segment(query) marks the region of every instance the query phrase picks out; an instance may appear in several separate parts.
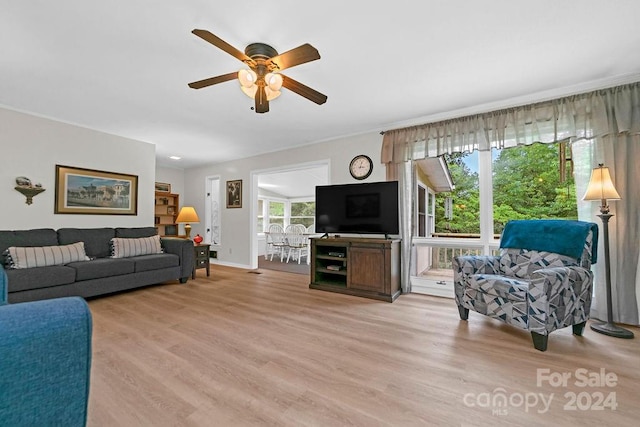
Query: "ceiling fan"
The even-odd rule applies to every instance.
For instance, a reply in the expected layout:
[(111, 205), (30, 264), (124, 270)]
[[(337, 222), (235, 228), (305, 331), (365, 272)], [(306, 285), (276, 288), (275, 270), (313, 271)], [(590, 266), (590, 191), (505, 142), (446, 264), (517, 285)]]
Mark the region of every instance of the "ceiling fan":
[(246, 46), (244, 53), (208, 31), (200, 29), (194, 29), (192, 33), (238, 59), (250, 68), (190, 83), (189, 87), (199, 89), (238, 78), (244, 93), (255, 100), (255, 113), (264, 113), (269, 111), (269, 101), (279, 96), (281, 87), (284, 87), (320, 105), (326, 102), (327, 96), (295, 80), (280, 73), (283, 70), (305, 63), (320, 59), (319, 51), (309, 44), (305, 44), (281, 54), (272, 47), (263, 43), (253, 43)]

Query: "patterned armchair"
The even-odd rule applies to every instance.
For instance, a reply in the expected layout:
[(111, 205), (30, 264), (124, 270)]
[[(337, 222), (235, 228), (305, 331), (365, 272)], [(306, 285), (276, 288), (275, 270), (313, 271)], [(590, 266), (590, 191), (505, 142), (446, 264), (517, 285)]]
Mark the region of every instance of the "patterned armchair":
[(501, 237), (499, 256), (456, 256), (453, 262), (455, 297), (461, 319), (467, 321), (469, 309), (531, 332), (534, 348), (546, 352), (549, 332), (572, 325), (574, 335), (582, 335), (590, 311), (593, 277), (590, 267), (597, 259), (598, 226), (589, 222), (561, 220), (518, 220), (507, 223)]

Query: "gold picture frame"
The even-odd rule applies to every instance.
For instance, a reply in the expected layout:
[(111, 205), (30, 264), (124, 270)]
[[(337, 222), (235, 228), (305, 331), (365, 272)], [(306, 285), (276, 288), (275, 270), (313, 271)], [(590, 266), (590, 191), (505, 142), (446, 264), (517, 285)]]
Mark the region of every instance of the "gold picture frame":
[(56, 165), (55, 200), (54, 214), (130, 215), (137, 215), (138, 176), (126, 174), (59, 165)]
[(242, 208), (242, 180), (231, 180), (226, 182), (226, 208)]

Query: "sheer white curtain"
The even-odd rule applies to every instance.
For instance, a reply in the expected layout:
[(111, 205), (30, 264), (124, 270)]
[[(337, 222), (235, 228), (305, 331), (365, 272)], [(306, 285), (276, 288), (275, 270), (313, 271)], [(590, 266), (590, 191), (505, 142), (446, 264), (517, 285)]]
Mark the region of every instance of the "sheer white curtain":
[(399, 195), (400, 204), (399, 208), (400, 228), (400, 235), (403, 237), (401, 243), (401, 289), (403, 293), (410, 293), (411, 291), (411, 248), (412, 246), (411, 237), (415, 219), (413, 215), (415, 208), (415, 199), (414, 170), (411, 162), (404, 162), (400, 163), (386, 163), (386, 178), (390, 181), (398, 181)]
[[(590, 154), (581, 154), (582, 162), (575, 162), (576, 170), (583, 169), (589, 172), (576, 173), (577, 195), (582, 198), (592, 168), (600, 162), (613, 169), (616, 186), (623, 199), (616, 204), (617, 226), (611, 234), (611, 265), (617, 267), (614, 274), (612, 268), (612, 284), (614, 288), (614, 319), (624, 323), (639, 324), (638, 311), (639, 290), (638, 283), (638, 231), (640, 199), (635, 189), (640, 179), (638, 148), (640, 129), (640, 82), (523, 106), (384, 132), (381, 158), (387, 165), (409, 163), (413, 160), (453, 153), (506, 148), (538, 142), (548, 143), (567, 140), (576, 145), (584, 141)], [(597, 298), (603, 287), (597, 285), (604, 280), (597, 280), (594, 311), (601, 318), (606, 318), (606, 307), (603, 298)], [(581, 207), (580, 219), (599, 222), (595, 214), (597, 206)], [(409, 208), (412, 202), (412, 194), (402, 191), (403, 204)], [(604, 263), (597, 263), (595, 268), (598, 279)], [(411, 228), (403, 235), (403, 240), (411, 240)], [(403, 259), (411, 259), (410, 253), (403, 252)]]

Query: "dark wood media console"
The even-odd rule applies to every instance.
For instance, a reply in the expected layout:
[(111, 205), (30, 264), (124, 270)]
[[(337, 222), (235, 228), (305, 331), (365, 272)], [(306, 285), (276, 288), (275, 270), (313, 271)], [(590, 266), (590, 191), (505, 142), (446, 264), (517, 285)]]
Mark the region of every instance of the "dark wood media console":
[(311, 255), (310, 288), (370, 298), (392, 302), (400, 295), (400, 240), (369, 238), (328, 237), (330, 238), (311, 238)]

